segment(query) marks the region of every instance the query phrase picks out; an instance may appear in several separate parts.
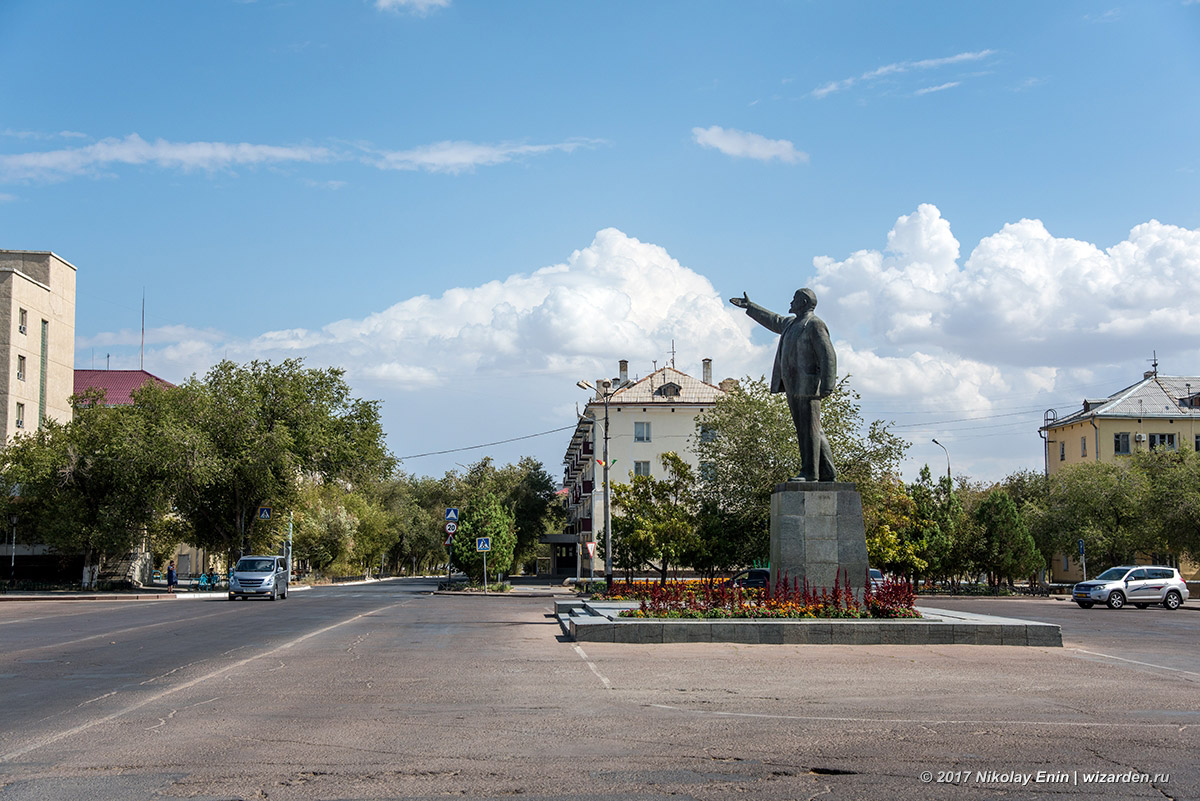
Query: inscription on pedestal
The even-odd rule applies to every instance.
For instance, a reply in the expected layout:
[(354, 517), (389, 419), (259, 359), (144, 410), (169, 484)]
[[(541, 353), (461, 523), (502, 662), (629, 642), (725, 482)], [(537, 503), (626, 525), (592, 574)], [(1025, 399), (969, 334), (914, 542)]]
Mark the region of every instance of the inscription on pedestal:
[(848, 582), (860, 599), (866, 585), (868, 564), (861, 497), (852, 482), (788, 482), (777, 486), (771, 495), (770, 536), (771, 579), (773, 584), (786, 577), (789, 584), (794, 581), (802, 587), (806, 580), (810, 587), (832, 589), (840, 574), (843, 587)]

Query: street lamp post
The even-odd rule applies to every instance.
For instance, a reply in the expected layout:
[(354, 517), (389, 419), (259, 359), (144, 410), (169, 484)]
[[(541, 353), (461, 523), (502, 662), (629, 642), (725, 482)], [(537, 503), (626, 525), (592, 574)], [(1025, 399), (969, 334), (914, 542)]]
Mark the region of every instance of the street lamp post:
[(10, 553), (10, 573), (9, 586), (15, 586), (15, 552), (16, 528), (18, 520), (18, 516), (15, 512), (9, 515), (9, 520), (11, 527), (12, 537), (12, 541)]
[(931, 440), (932, 442), (942, 448), (946, 455), (947, 463), (947, 473), (948, 485), (947, 492), (948, 496), (952, 489), (952, 482), (950, 460), (947, 448), (935, 438)]
[(611, 502), (609, 474), (610, 470), (609, 447), (609, 402), (614, 393), (612, 389), (612, 382), (607, 380), (599, 381), (601, 388), (597, 389), (587, 381), (583, 380), (576, 383), (580, 388), (595, 391), (602, 399), (604, 406), (604, 432), (602, 462), (603, 469), (605, 556), (605, 575), (606, 587), (612, 587), (613, 581), (613, 560), (611, 518)]

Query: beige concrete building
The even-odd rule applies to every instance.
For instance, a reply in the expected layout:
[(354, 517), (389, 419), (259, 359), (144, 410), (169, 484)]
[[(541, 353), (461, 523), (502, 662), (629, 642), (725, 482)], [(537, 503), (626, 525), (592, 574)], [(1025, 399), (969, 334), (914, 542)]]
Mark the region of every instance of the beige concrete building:
[(593, 381), (597, 390), (582, 413), (564, 457), (567, 520), (563, 532), (542, 538), (552, 546), (551, 571), (558, 575), (575, 575), (578, 569), (586, 577), (594, 565), (597, 574), (603, 574), (604, 564), (597, 546), (593, 563), (587, 558), (584, 545), (602, 541), (604, 532), (603, 466), (597, 462), (603, 452), (605, 415), (604, 386), (611, 394), (608, 401), (610, 479), (613, 484), (629, 482), (632, 475), (664, 476), (660, 455), (672, 451), (698, 469), (697, 457), (692, 448), (698, 414), (712, 407), (728, 388), (731, 378), (713, 385), (711, 359), (704, 359), (700, 380), (672, 367), (664, 367), (639, 380), (629, 380), (627, 360), (620, 360), (618, 377)]
[[(1159, 375), (1156, 369), (1144, 373), (1142, 380), (1109, 396), (1084, 399), (1081, 409), (1061, 418), (1049, 411), (1040, 433), (1044, 440), (1046, 474), (1051, 475), (1066, 466), (1091, 461), (1111, 463), (1136, 452), (1162, 448), (1170, 450), (1191, 449), (1200, 451), (1200, 377)], [(1052, 559), (1053, 581), (1068, 582), (1083, 580), (1082, 564), (1076, 554), (1059, 554)], [(1178, 566), (1189, 580), (1200, 579), (1200, 567), (1183, 559)], [(1093, 575), (1095, 566), (1088, 564), (1089, 575)]]
[(0, 430), (6, 443), (18, 432), (36, 430), (44, 418), (68, 422), (72, 414), (69, 399), (74, 390), (74, 347), (76, 267), (52, 252), (0, 250), (0, 353), (5, 354), (0, 360)]

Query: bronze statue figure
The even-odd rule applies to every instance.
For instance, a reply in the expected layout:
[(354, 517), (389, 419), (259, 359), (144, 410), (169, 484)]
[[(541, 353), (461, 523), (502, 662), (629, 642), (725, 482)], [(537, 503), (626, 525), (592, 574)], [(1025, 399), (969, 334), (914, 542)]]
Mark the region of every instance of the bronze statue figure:
[(774, 393), (785, 393), (796, 430), (801, 459), (801, 475), (791, 480), (833, 482), (837, 477), (828, 443), (820, 424), (820, 399), (830, 395), (836, 383), (836, 356), (825, 323), (812, 313), (818, 301), (812, 289), (802, 288), (795, 293), (790, 309), (790, 317), (776, 314), (750, 301), (747, 296), (729, 299), (732, 304), (745, 310), (752, 319), (780, 336), (772, 372), (770, 389)]

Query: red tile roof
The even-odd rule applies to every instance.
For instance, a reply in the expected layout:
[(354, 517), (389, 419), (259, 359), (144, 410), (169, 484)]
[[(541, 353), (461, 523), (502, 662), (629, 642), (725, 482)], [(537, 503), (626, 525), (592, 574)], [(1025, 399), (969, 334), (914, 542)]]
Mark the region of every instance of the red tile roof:
[(131, 396), (132, 392), (150, 382), (154, 382), (162, 386), (169, 387), (174, 385), (143, 370), (107, 370), (75, 369), (74, 374), (74, 394), (81, 394), (90, 388), (104, 389), (106, 405), (129, 405), (133, 402)]

